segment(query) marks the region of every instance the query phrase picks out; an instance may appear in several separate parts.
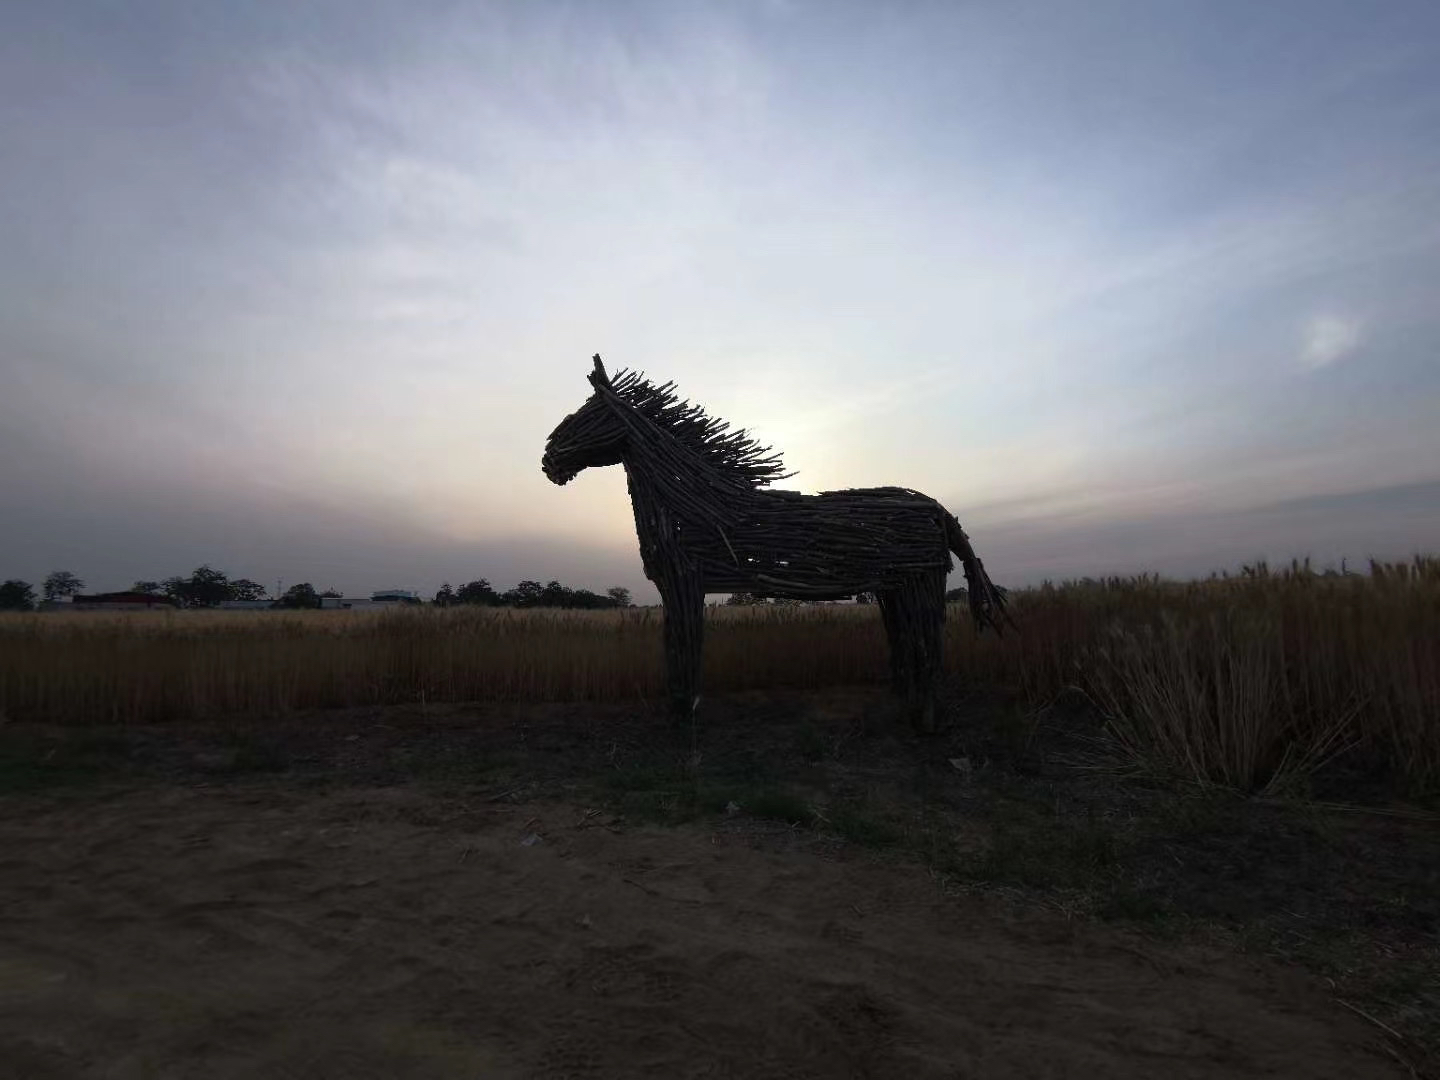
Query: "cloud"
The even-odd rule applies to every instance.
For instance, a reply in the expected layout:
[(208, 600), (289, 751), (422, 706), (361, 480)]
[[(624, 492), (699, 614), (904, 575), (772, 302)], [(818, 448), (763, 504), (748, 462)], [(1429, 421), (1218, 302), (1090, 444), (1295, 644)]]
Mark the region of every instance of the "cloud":
[(962, 519), (988, 569), (1003, 585), (1020, 586), (1089, 575), (1131, 575), (1150, 571), (1177, 577), (1200, 576), (1263, 560), (1277, 566), (1310, 556), (1320, 568), (1348, 559), (1352, 566), (1362, 566), (1368, 558), (1405, 561), (1425, 547), (1417, 538), (1435, 535), (1440, 526), (1440, 481), (1431, 480), (1411, 484), (1383, 486), (1219, 510), (1202, 504), (1186, 509), (1154, 514), (1117, 514), (1067, 522), (1062, 519), (984, 524)]
[(1356, 320), (1328, 314), (1315, 317), (1308, 321), (1303, 328), (1303, 340), (1300, 358), (1301, 364), (1309, 370), (1316, 370), (1330, 366), (1351, 356), (1360, 346), (1362, 339), (1362, 325)]

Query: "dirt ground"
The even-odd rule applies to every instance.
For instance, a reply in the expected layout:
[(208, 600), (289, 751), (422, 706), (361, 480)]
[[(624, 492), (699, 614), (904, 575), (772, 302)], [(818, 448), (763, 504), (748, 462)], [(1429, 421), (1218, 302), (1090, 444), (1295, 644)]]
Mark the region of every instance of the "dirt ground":
[[(305, 745), (232, 743), (143, 738), (146, 767), (97, 784), (47, 785), (0, 797), (0, 1072), (9, 1077), (846, 1077), (1392, 1077), (1412, 1075), (1381, 1046), (1375, 1020), (1342, 1003), (1321, 978), (1294, 965), (1082, 917), (1003, 894), (959, 890), (914, 856), (734, 809), (676, 824), (649, 824), (539, 761), (566, 755), (564, 729), (530, 717), (505, 728), (532, 756), (487, 759), (473, 747), (460, 756), (455, 735), (489, 719), (451, 715), (435, 730), (393, 716), (307, 730)], [(30, 732), (28, 744), (48, 766), (74, 737)], [(403, 721), (426, 746), (448, 748), (419, 769), (414, 743), (393, 734)], [(624, 741), (593, 731), (591, 752), (615, 759)], [(414, 776), (379, 775), (408, 760)]]

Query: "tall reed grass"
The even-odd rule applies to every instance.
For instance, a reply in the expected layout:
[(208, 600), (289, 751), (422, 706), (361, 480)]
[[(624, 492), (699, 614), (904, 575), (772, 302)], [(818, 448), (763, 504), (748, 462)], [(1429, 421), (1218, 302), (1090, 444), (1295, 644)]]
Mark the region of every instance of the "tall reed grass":
[[(1039, 706), (1075, 686), (1102, 706), (1113, 738), (1139, 760), (1209, 782), (1253, 789), (1275, 786), (1341, 751), (1421, 791), (1440, 788), (1440, 558), (1418, 557), (1408, 564), (1372, 564), (1368, 574), (1320, 575), (1302, 563), (1277, 571), (1259, 565), (1238, 576), (1184, 584), (1151, 577), (1081, 581), (1017, 591), (1012, 597), (1020, 633), (976, 636), (962, 607), (952, 610), (947, 629), (947, 670)], [(661, 697), (661, 613), (654, 609), (587, 612), (427, 607), (384, 612), (53, 614), (0, 616), (0, 717), (61, 723), (139, 723), (349, 706), (450, 701), (605, 701)], [(837, 606), (710, 608), (705, 677), (707, 692), (879, 682), (888, 676), (884, 635), (875, 607)]]

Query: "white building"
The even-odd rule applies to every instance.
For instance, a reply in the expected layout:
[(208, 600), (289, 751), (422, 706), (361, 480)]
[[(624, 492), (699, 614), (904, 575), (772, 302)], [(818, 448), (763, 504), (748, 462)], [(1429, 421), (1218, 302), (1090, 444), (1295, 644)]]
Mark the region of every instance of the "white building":
[(417, 593), (411, 590), (395, 589), (387, 589), (374, 592), (369, 598), (332, 597), (321, 597), (321, 610), (380, 610), (391, 609), (409, 605), (418, 605), (423, 602)]

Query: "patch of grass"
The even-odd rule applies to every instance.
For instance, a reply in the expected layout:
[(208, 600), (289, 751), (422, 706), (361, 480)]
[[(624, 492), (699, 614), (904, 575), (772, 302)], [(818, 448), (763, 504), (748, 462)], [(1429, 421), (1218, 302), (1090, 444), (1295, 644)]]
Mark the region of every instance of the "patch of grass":
[(237, 741), (233, 747), (234, 755), (232, 771), (242, 773), (269, 772), (283, 772), (291, 767), (290, 757), (283, 744), (276, 740), (255, 734)]
[(972, 860), (963, 860), (964, 876), (972, 880), (1045, 889), (1104, 889), (1115, 874), (1120, 861), (1121, 841), (1104, 821), (1091, 817), (1079, 822), (1058, 819), (1045, 824), (1036, 823), (996, 822), (984, 852)]
[(1244, 804), (1240, 799), (1222, 791), (1194, 797), (1182, 797), (1167, 801), (1158, 807), (1157, 822), (1166, 837), (1178, 843), (1202, 842), (1211, 838), (1231, 835), (1242, 826)]
[(905, 838), (904, 832), (892, 823), (879, 815), (853, 806), (839, 806), (829, 811), (828, 824), (832, 830), (847, 841), (864, 847), (879, 849), (894, 847), (900, 844)]
[(132, 745), (123, 733), (108, 731), (76, 732), (59, 739), (51, 739), (25, 734), (0, 734), (0, 794), (20, 794), (95, 783), (129, 771)]
[(744, 812), (759, 819), (780, 821), (789, 824), (810, 824), (815, 821), (815, 812), (808, 802), (792, 794), (778, 790), (768, 790), (735, 800)]
[(443, 788), (492, 786), (504, 780), (512, 766), (510, 759), (498, 756), (455, 753), (446, 748), (434, 749), (410, 749), (400, 755), (397, 763), (406, 775), (422, 782), (434, 784)]
[(616, 792), (646, 792), (675, 787), (688, 781), (681, 770), (673, 766), (638, 765), (613, 770), (606, 773), (603, 779), (605, 786)]
[(1096, 916), (1108, 921), (1125, 921), (1138, 923), (1159, 924), (1173, 916), (1175, 912), (1173, 907), (1165, 897), (1150, 889), (1145, 889), (1125, 880), (1117, 880), (1101, 898), (1095, 910)]
[(814, 724), (809, 722), (804, 722), (797, 729), (795, 735), (795, 744), (796, 750), (801, 760), (812, 763), (822, 761), (826, 755), (828, 747), (824, 736)]
[(655, 824), (676, 825), (691, 821), (702, 814), (701, 795), (695, 775), (683, 767), (647, 764), (626, 767), (609, 771), (601, 777), (602, 798), (629, 819)]
[(625, 791), (614, 804), (624, 817), (633, 821), (664, 825), (680, 825), (693, 820), (700, 815), (692, 792), (681, 790), (650, 789)]
[(807, 801), (781, 788), (769, 785), (753, 786), (735, 781), (732, 775), (736, 769), (722, 770), (719, 776), (707, 776), (685, 766), (637, 765), (607, 772), (602, 779), (603, 787), (608, 790), (609, 800), (628, 817), (658, 824), (679, 824), (703, 817), (733, 814), (732, 807), (739, 806), (739, 812), (753, 818), (810, 826), (815, 820), (815, 812)]
[(206, 773), (221, 776), (237, 776), (288, 771), (291, 766), (291, 756), (279, 738), (256, 732), (237, 731), (228, 736), (219, 746), (196, 754), (196, 764)]

